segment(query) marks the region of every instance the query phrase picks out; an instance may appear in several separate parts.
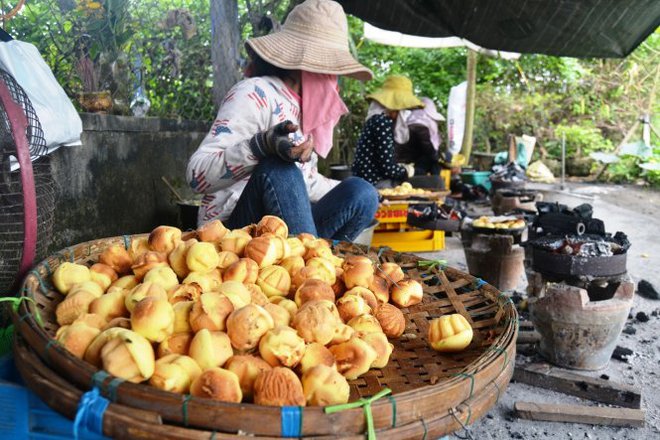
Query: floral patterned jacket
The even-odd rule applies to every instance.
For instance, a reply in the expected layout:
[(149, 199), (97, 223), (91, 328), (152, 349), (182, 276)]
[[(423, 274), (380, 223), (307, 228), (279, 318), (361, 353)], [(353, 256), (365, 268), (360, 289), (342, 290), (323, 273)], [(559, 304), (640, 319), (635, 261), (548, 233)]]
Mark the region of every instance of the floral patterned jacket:
[[(209, 132), (189, 161), (186, 174), (189, 183), (194, 192), (203, 194), (198, 220), (199, 225), (215, 219), (226, 220), (233, 210), (258, 160), (252, 153), (248, 143), (253, 135), (288, 119), (300, 126), (301, 113), (299, 97), (293, 92), (277, 77), (256, 77), (243, 80), (236, 84), (225, 97)], [(339, 183), (320, 174), (317, 168), (318, 156), (314, 152), (310, 161), (303, 164), (297, 163), (303, 174), (310, 201), (316, 202)], [(298, 130), (296, 137), (302, 138), (303, 134)]]

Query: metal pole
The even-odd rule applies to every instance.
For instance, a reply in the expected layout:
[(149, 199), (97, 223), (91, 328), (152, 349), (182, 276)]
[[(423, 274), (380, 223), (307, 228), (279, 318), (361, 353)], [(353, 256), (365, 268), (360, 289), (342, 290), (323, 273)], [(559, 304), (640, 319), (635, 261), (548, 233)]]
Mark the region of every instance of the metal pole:
[(561, 155), (561, 184), (560, 189), (563, 190), (565, 189), (565, 170), (566, 158), (565, 137), (565, 133), (562, 133)]

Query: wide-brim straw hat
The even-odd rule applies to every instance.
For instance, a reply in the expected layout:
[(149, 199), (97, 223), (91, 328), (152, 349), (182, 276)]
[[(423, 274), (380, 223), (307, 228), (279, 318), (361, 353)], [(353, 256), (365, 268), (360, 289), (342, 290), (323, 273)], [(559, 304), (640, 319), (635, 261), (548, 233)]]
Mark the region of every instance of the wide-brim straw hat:
[(393, 75), (386, 78), (381, 88), (366, 96), (376, 101), (389, 110), (402, 110), (407, 109), (424, 108), (424, 103), (418, 97), (414, 95), (412, 83), (407, 77), (399, 75)]
[(345, 75), (364, 81), (371, 79), (373, 75), (369, 69), (355, 60), (349, 51), (347, 19), (342, 7), (337, 2), (329, 0), (306, 0), (291, 11), (280, 31), (247, 40), (246, 44), (259, 56), (272, 65), (289, 70), (304, 70), (309, 72), (338, 75)]

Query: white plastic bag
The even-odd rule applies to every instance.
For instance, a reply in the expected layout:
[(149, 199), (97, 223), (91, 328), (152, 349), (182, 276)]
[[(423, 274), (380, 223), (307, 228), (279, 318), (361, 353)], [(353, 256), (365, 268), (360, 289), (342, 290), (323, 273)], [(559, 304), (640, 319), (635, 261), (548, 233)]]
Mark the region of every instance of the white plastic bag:
[(25, 91), (38, 117), (44, 133), (49, 153), (64, 144), (80, 144), (80, 138), (82, 130), (82, 122), (75, 108), (34, 45), (16, 40), (0, 43), (0, 67), (10, 73)]
[(451, 88), (449, 96), (447, 116), (448, 150), (453, 156), (461, 151), (464, 132), (466, 112), (467, 82), (463, 82), (458, 85)]

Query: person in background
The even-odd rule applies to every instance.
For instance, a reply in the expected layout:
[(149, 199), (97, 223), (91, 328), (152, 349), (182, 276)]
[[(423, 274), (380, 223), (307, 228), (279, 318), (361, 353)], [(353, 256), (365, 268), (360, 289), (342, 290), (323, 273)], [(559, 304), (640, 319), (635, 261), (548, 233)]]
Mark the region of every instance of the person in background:
[(246, 45), (253, 61), (245, 73), (251, 77), (237, 83), (224, 97), (210, 131), (189, 161), (186, 178), (193, 190), (204, 195), (198, 219), (199, 225), (218, 218), (229, 228), (233, 229), (256, 223), (265, 215), (279, 215), (287, 224), (292, 235), (305, 232), (326, 238), (352, 240), (373, 221), (378, 204), (378, 194), (366, 180), (354, 177), (339, 182), (324, 177), (317, 170), (318, 155), (326, 157), (332, 146), (332, 132), (341, 115), (348, 111), (338, 93), (337, 75), (346, 75), (365, 81), (372, 77), (371, 71), (356, 61), (349, 52), (347, 19), (341, 6), (332, 0), (307, 0), (294, 8), (279, 31), (265, 36), (247, 40)]
[(414, 163), (415, 176), (428, 175), (436, 176), (440, 174), (441, 167), (439, 163), (440, 154), (439, 149), (442, 141), (438, 129), (438, 122), (446, 119), (437, 111), (434, 101), (427, 97), (422, 97), (421, 100), (424, 104), (424, 108), (412, 110), (406, 121), (409, 131), (409, 139), (407, 143), (403, 144), (398, 144), (396, 150), (398, 162), (409, 163)]
[(395, 159), (395, 143), (407, 143), (409, 135), (406, 120), (411, 109), (424, 107), (422, 101), (413, 94), (412, 82), (406, 76), (392, 75), (385, 79), (383, 86), (378, 90), (366, 97), (371, 100), (368, 110), (365, 124), (362, 129), (357, 145), (352, 170), (353, 174), (365, 179), (377, 188), (394, 187), (414, 174), (414, 166), (410, 164), (398, 164)]

